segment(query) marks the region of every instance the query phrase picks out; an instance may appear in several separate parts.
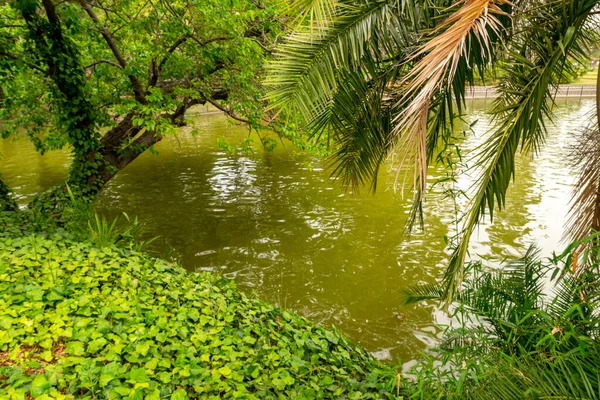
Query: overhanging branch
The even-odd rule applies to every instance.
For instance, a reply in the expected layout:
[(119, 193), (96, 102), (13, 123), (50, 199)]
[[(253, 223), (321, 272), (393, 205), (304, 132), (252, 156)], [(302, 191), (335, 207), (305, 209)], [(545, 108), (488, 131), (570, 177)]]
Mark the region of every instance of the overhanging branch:
[(86, 69), (92, 68), (93, 67), (99, 64), (105, 63), (113, 66), (120, 69), (124, 69), (118, 63), (111, 60), (107, 60), (101, 59), (103, 60), (98, 60), (89, 65), (84, 67)]
[[(84, 0), (80, 0), (79, 2), (89, 16), (99, 28), (102, 35), (122, 69), (126, 69), (127, 64), (123, 56), (119, 50), (113, 37), (107, 29), (102, 23), (90, 4)], [(142, 104), (147, 104), (143, 89), (136, 75), (129, 74), (128, 77), (133, 87), (135, 99)]]

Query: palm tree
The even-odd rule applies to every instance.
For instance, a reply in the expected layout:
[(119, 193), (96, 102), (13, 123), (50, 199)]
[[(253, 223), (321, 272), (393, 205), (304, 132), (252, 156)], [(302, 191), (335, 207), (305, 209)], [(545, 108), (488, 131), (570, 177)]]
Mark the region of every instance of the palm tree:
[[(498, 97), (493, 106), (495, 126), (476, 158), (475, 167), (481, 171), (465, 214), (456, 247), (444, 277), (446, 298), (450, 299), (461, 285), (469, 241), (474, 230), (487, 213), (493, 220), (494, 210), (503, 208), (509, 183), (516, 175), (514, 160), (517, 152), (537, 153), (542, 151), (546, 135), (545, 123), (551, 118), (556, 85), (567, 75), (573, 74), (576, 63), (585, 59), (591, 45), (598, 36), (595, 27), (596, 0), (460, 0), (299, 0), (292, 2), (296, 16), (295, 28), (280, 47), (271, 65), (267, 83), (271, 88), (268, 98), (274, 109), (295, 110), (306, 125), (308, 134), (318, 140), (327, 140), (333, 147), (333, 172), (348, 186), (357, 188), (366, 185), (375, 191), (378, 172), (384, 160), (392, 157), (397, 173), (396, 184), (414, 193), (414, 205), (408, 226), (422, 220), (421, 209), (426, 190), (427, 169), (436, 159), (441, 144), (450, 140), (454, 121), (465, 106), (465, 89), (490, 72), (499, 71)], [(576, 240), (600, 228), (600, 137), (595, 115), (589, 126), (582, 130), (580, 145), (575, 147), (574, 162), (581, 167), (581, 178), (575, 190), (569, 233)]]

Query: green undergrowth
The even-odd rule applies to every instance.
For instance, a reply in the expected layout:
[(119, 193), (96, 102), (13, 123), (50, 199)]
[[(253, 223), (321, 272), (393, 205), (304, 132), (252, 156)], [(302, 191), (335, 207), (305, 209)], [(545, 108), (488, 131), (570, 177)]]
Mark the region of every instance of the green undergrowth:
[(397, 393), (397, 376), (394, 368), (377, 362), (363, 349), (354, 345), (335, 330), (326, 329), (294, 314), (249, 297), (237, 290), (233, 282), (208, 274), (192, 274), (174, 264), (117, 246), (95, 247), (89, 243), (72, 241), (58, 234), (31, 234), (26, 224), (10, 223), (4, 216), (0, 221), (0, 398), (15, 399), (36, 398), (153, 399), (220, 398), (289, 398), (306, 399), (329, 398), (394, 398)]

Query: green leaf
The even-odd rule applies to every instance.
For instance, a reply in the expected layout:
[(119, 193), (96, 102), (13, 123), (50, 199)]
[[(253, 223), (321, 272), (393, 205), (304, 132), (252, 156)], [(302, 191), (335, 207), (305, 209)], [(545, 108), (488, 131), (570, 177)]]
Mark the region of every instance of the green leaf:
[(66, 346), (66, 352), (69, 354), (76, 356), (80, 356), (84, 354), (85, 352), (84, 345), (82, 342), (76, 341), (71, 341), (73, 342), (68, 342)]
[(178, 389), (172, 394), (170, 399), (173, 400), (183, 400), (187, 399), (187, 393), (186, 391), (182, 389)]
[(35, 378), (31, 384), (30, 392), (31, 396), (35, 398), (40, 396), (45, 393), (50, 389), (51, 385), (48, 381), (45, 375), (39, 373)]
[(145, 383), (149, 381), (145, 368), (141, 368), (133, 367), (129, 373), (129, 379), (134, 382), (137, 383)]
[(148, 352), (152, 345), (152, 342), (148, 341), (145, 341), (145, 342), (137, 344), (135, 347), (136, 352), (143, 356), (145, 356), (149, 353)]

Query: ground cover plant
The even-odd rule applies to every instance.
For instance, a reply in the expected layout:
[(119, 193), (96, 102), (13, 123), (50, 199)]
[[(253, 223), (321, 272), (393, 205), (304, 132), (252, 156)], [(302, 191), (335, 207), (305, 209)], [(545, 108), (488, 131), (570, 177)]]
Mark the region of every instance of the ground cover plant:
[(132, 398), (136, 399), (235, 398), (391, 398), (398, 394), (397, 377), (394, 368), (377, 363), (365, 350), (352, 344), (339, 333), (311, 323), (305, 319), (247, 296), (237, 290), (232, 282), (210, 274), (190, 274), (177, 265), (130, 250), (111, 245), (100, 248), (88, 242), (76, 242), (58, 234), (31, 234), (31, 221), (4, 213), (0, 219), (0, 398), (18, 399), (31, 398)]

